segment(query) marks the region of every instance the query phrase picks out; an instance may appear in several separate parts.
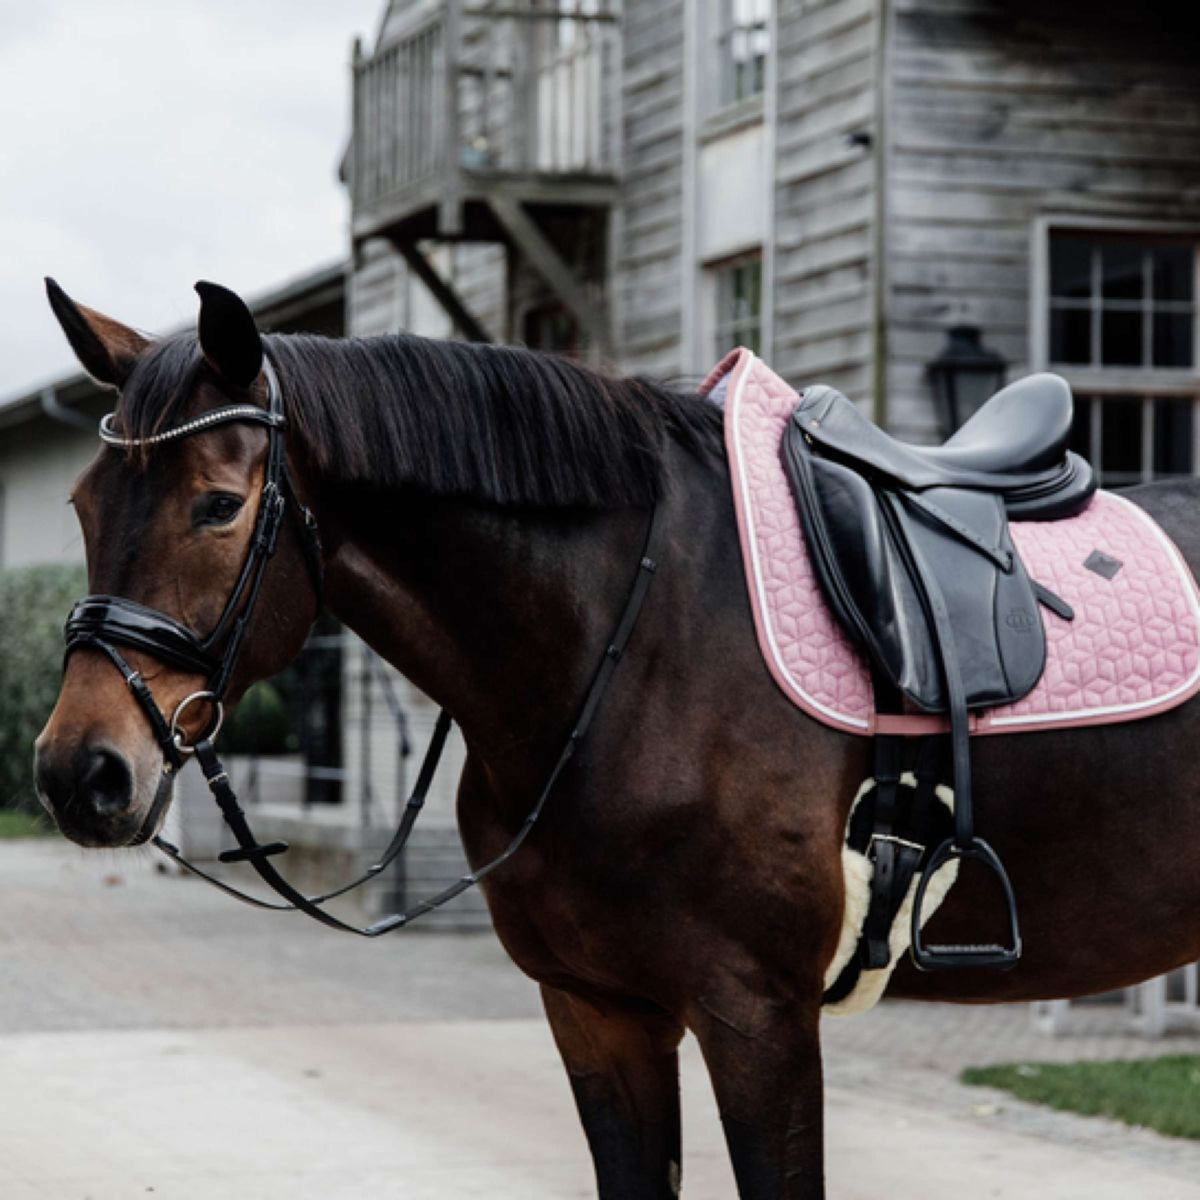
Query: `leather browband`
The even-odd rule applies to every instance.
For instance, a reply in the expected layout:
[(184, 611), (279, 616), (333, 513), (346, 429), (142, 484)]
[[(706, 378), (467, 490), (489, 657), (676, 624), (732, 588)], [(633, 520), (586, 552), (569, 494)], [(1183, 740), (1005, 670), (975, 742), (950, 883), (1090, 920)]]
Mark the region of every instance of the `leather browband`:
[(221, 425), (233, 423), (253, 423), (265, 425), (269, 428), (282, 429), (286, 427), (286, 419), (283, 414), (262, 409), (253, 405), (231, 405), (206, 412), (179, 425), (154, 434), (135, 438), (128, 437), (116, 431), (113, 426), (114, 413), (107, 414), (100, 420), (99, 433), (100, 440), (110, 446), (129, 449), (160, 444), (193, 435)]

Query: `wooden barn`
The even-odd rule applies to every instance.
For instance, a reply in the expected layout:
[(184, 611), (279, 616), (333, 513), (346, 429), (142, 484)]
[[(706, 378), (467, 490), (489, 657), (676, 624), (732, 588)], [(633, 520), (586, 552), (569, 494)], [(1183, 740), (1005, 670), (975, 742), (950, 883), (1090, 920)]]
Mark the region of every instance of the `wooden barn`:
[(734, 343), (749, 343), (797, 385), (821, 380), (842, 388), (901, 436), (935, 439), (950, 420), (934, 394), (930, 364), (989, 351), (1009, 378), (1049, 366), (1069, 376), (1081, 399), (1078, 439), (1112, 483), (1194, 468), (1195, 267), (1200, 218), (1200, 38), (1189, 6), (1001, 0), (625, 0), (523, 0), (517, 3), (392, 0), (374, 46), (355, 53), (355, 137), (346, 161), (355, 252), (347, 322), (355, 333), (406, 327), (564, 350), (661, 376), (697, 378)]

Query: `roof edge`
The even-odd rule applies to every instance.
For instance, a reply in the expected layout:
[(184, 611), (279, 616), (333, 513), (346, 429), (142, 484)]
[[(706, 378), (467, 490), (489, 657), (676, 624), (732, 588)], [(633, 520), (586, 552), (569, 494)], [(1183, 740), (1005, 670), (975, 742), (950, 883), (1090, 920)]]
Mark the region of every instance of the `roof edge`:
[[(81, 399), (108, 390), (95, 383), (86, 373), (76, 370), (46, 377), (0, 398), (0, 427), (11, 427), (44, 413), (41, 397), (49, 389), (68, 405), (73, 399), (60, 393), (84, 388), (84, 395), (73, 398)], [(246, 303), (256, 317), (273, 310), (288, 308), (307, 294), (321, 291), (345, 282), (348, 260), (342, 259), (300, 274), (253, 297)], [(165, 331), (158, 336), (170, 336), (184, 331), (189, 326), (179, 325)]]

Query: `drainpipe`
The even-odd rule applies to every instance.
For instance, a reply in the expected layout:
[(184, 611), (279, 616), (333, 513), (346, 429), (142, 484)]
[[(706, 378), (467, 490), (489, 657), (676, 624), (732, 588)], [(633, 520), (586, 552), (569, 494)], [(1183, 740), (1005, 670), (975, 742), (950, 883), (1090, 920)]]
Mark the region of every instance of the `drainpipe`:
[(890, 0), (879, 0), (876, 19), (874, 124), (874, 191), (872, 251), (871, 332), (873, 421), (885, 430), (888, 422), (887, 389), (888, 376), (887, 363), (887, 243), (889, 151), (888, 109), (889, 99), (888, 51), (891, 32)]
[(95, 435), (98, 423), (93, 419), (73, 408), (65, 406), (58, 400), (55, 390), (51, 385), (41, 390), (40, 401), (42, 410), (50, 418), (60, 423)]

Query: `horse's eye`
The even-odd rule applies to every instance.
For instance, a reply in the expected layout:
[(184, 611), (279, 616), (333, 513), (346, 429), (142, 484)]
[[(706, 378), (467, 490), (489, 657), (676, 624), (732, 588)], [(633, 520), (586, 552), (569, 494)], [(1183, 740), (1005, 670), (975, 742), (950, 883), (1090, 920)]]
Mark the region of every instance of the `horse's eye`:
[(237, 515), (243, 504), (242, 499), (232, 494), (215, 492), (206, 494), (197, 500), (193, 510), (193, 528), (224, 525), (230, 523)]

